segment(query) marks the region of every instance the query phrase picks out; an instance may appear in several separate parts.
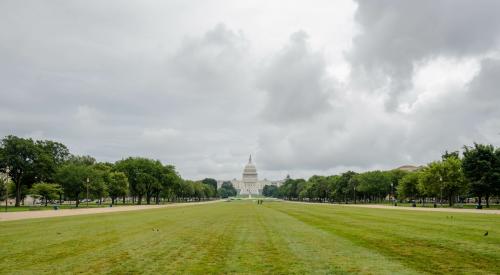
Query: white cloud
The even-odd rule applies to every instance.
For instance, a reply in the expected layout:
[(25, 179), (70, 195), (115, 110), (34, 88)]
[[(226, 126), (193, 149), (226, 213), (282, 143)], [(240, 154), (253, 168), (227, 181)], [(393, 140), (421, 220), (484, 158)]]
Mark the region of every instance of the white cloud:
[(288, 174), (307, 177), (314, 173), (336, 173), (345, 170), (384, 169), (406, 164), (421, 164), (439, 157), (444, 150), (455, 150), (474, 141), (499, 144), (499, 49), (500, 25), (498, 1), (433, 0), (419, 1), (317, 1), (311, 3), (295, 0), (286, 2), (217, 0), (209, 2), (173, 0), (159, 3), (146, 1), (108, 1), (37, 2), (1, 1), (0, 6), (0, 106), (0, 136), (12, 134), (53, 139), (66, 143), (75, 154), (92, 154), (100, 160), (112, 161), (129, 156), (145, 156), (175, 164), (183, 176), (189, 178), (214, 177), (224, 179), (239, 177), (249, 154), (253, 152), (261, 177), (280, 178)]

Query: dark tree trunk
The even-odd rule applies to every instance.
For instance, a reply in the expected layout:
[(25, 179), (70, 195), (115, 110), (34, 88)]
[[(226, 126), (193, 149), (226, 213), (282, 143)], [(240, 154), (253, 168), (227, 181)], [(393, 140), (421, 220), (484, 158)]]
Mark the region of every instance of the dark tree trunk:
[(489, 195), (488, 195), (484, 198), (486, 198), (486, 208), (489, 208), (490, 204), (489, 206)]
[(112, 201), (112, 205), (116, 204), (115, 203), (115, 197), (113, 197), (115, 196), (111, 197)]
[(481, 206), (482, 204), (482, 198), (480, 195), (478, 198), (478, 205)]
[(20, 180), (17, 184), (16, 182), (16, 194), (15, 207), (19, 207), (20, 206), (21, 196), (21, 185)]

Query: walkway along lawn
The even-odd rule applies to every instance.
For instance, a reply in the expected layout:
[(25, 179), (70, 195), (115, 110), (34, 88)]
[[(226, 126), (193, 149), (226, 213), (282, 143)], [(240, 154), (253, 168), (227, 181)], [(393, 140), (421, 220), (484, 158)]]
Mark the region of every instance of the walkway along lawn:
[(317, 273), (343, 273), (348, 272), (372, 274), (469, 273), (498, 274), (500, 267), (500, 217), (496, 215), (483, 215), (463, 213), (444, 213), (347, 207), (268, 202), (258, 206), (255, 202), (243, 200), (190, 206), (115, 213), (1, 222), (0, 227), (0, 269), (2, 273), (111, 273), (115, 274), (132, 273)]

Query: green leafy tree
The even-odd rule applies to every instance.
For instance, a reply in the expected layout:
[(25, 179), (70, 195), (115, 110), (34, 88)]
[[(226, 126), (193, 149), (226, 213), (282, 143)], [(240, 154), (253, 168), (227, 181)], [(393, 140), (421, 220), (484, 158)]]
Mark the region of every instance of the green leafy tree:
[[(90, 190), (90, 184), (95, 181), (99, 180), (100, 175), (93, 170), (92, 166), (79, 163), (68, 163), (59, 168), (56, 174), (56, 182), (61, 185), (67, 198), (72, 199), (76, 201), (76, 207), (79, 207), (80, 200), (84, 195), (88, 187)], [(87, 179), (89, 179), (89, 183), (87, 183)]]
[(38, 150), (39, 150), (32, 139), (26, 139), (13, 136), (8, 136), (1, 140), (0, 149), (0, 167), (4, 173), (9, 167), (9, 175), (15, 185), (16, 202), (15, 203), (16, 207), (20, 206), (22, 186), (26, 181), (25, 177), (30, 176), (35, 168), (35, 163), (38, 159), (39, 154)]
[(329, 186), (330, 184), (330, 189), (329, 200), (332, 201), (340, 201), (344, 198), (343, 193), (340, 192), (341, 188), (339, 188), (339, 184), (341, 177), (340, 175), (331, 175), (325, 178), (327, 179)]
[(70, 155), (68, 148), (64, 144), (48, 140), (39, 140), (34, 143), (37, 148), (37, 158), (34, 164), (34, 169), (32, 169), (30, 175), (34, 180), (38, 181), (42, 181), (53, 182), (55, 178), (56, 170), (61, 166), (69, 159)]
[(7, 174), (0, 174), (0, 200), (6, 200), (7, 198), (6, 199), (8, 189), (8, 185), (10, 181), (10, 180)]
[(200, 182), (194, 182), (192, 183), (194, 192), (193, 195), (193, 197), (200, 201), (201, 199), (206, 197), (205, 190), (203, 186), (204, 186), (204, 184)]
[(436, 162), (431, 162), (421, 170), (420, 176), (419, 178), (419, 182), (417, 186), (418, 191), (423, 197), (423, 202), (425, 202), (425, 198), (433, 197), (435, 198), (440, 196), (441, 185), (440, 172), (440, 165)]
[(86, 155), (82, 156), (78, 155), (70, 155), (66, 163), (70, 163), (80, 165), (90, 166), (95, 164), (97, 163), (95, 159), (91, 156)]
[(348, 171), (346, 172), (341, 174), (339, 178), (336, 180), (336, 184), (333, 190), (332, 188), (333, 193), (334, 191), (334, 195), (339, 201), (341, 200), (345, 202), (347, 202), (347, 198), (350, 192), (353, 192), (353, 189), (351, 185), (351, 179), (358, 173), (356, 173), (352, 171)]
[(413, 200), (420, 196), (420, 194), (418, 188), (419, 179), (420, 175), (419, 172), (410, 172), (412, 173), (408, 173), (400, 180), (399, 185), (398, 184), (396, 191), (397, 189), (398, 198), (404, 199), (408, 199)]
[[(393, 169), (395, 170), (385, 171), (385, 172), (390, 179), (390, 180), (392, 184), (391, 192), (396, 192), (398, 186), (403, 177), (407, 175), (410, 172), (397, 169)], [(391, 195), (395, 196), (398, 194), (394, 193)]]
[(216, 191), (217, 189), (217, 181), (215, 179), (211, 178), (206, 178), (201, 181), (204, 185), (205, 184), (212, 186)]
[(128, 188), (128, 180), (126, 174), (122, 172), (110, 172), (108, 176), (107, 184), (107, 188), (109, 195), (110, 196), (112, 200), (112, 204), (115, 204), (115, 202), (118, 197), (122, 197), (126, 196)]
[(173, 200), (179, 197), (179, 190), (182, 179), (175, 169), (175, 166), (171, 165), (165, 165), (162, 171), (160, 183), (162, 188), (160, 194), (164, 198), (169, 200)]
[(464, 193), (467, 187), (462, 168), (462, 163), (460, 159), (455, 156), (450, 156), (441, 161), (435, 161), (428, 164), (422, 171), (419, 181), (418, 189), (423, 194), (429, 197), (433, 197), (438, 198), (442, 202), (443, 197), (447, 198), (450, 206), (453, 205), (455, 196), (459, 194)]
[[(230, 181), (224, 181), (218, 191), (218, 195), (222, 198), (226, 198), (230, 197), (235, 196), (237, 195), (237, 191), (234, 187)], [(266, 189), (266, 187), (263, 188)]]
[(478, 204), (481, 205), (482, 198), (486, 197), (487, 207), (489, 207), (489, 197), (494, 194), (500, 178), (500, 153), (496, 153), (493, 145), (474, 144), (474, 147), (465, 146), (464, 148), (462, 166), (465, 177), (470, 183), (470, 193), (478, 197)]
[(456, 158), (460, 158), (460, 156), (459, 151), (455, 151), (451, 152), (445, 151), (445, 152), (442, 156), (442, 160), (445, 160), (452, 157)]
[(500, 198), (500, 148), (497, 148), (495, 152), (496, 160), (494, 166), (494, 171), (492, 177), (492, 183), (493, 181), (492, 188), (492, 193), (496, 194), (497, 198), (497, 203)]
[(30, 191), (30, 193), (36, 196), (40, 196), (43, 200), (46, 207), (47, 205), (49, 200), (56, 199), (62, 191), (61, 186), (57, 184), (41, 182), (39, 183), (35, 183), (32, 187)]
[(304, 199), (314, 200), (318, 197), (317, 195), (318, 193), (315, 188), (316, 188), (315, 183), (310, 181), (308, 181), (304, 184), (303, 184), (299, 190), (298, 195), (299, 200), (306, 200)]
[(151, 198), (155, 196), (158, 197), (162, 189), (163, 172), (165, 168), (160, 161), (136, 157), (131, 157), (115, 163), (115, 170), (123, 172), (127, 175), (131, 195), (137, 197), (137, 204), (141, 204), (143, 197), (146, 197), (146, 203), (151, 204)]
[(179, 193), (179, 197), (183, 198), (185, 200), (189, 200), (187, 199), (195, 197), (194, 182), (189, 180), (184, 180), (182, 181), (181, 182), (180, 187), (178, 191)]
[(107, 175), (103, 172), (99, 170), (97, 170), (93, 167), (90, 168), (91, 174), (91, 178), (89, 178), (89, 191), (91, 195), (94, 199), (98, 199), (100, 204), (102, 203), (102, 199), (108, 196), (108, 192), (107, 185), (105, 181), (105, 176)]
[(326, 177), (322, 176), (315, 175), (311, 177), (310, 177), (308, 181), (312, 184), (306, 187), (311, 190), (309, 190), (308, 194), (309, 192), (308, 196), (311, 196), (321, 202), (323, 202), (327, 200), (331, 191), (331, 186), (328, 181)]
[(361, 194), (374, 200), (379, 200), (386, 197), (387, 195), (391, 193), (391, 183), (393, 184), (391, 172), (386, 172), (375, 170), (377, 171), (371, 171), (359, 174), (354, 177), (352, 177), (358, 181), (358, 185), (357, 191)]
[(277, 186), (273, 185), (265, 185), (263, 189), (263, 195), (267, 197), (273, 197), (277, 198), (279, 195), (279, 190)]
[(451, 206), (455, 203), (455, 199), (457, 195), (464, 194), (467, 190), (468, 186), (462, 169), (462, 160), (454, 155), (446, 158), (442, 161), (443, 171), (442, 170), (443, 191), (446, 196), (448, 200), (449, 205)]

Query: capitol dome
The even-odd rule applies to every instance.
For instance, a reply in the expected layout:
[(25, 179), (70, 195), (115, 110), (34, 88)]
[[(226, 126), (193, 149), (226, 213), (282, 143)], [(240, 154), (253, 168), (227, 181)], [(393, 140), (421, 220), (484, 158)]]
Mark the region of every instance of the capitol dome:
[(252, 156), (250, 155), (248, 162), (244, 167), (241, 180), (234, 179), (231, 182), (237, 191), (238, 195), (247, 195), (251, 198), (251, 195), (260, 195), (266, 185), (273, 185), (279, 187), (282, 182), (280, 181), (276, 182), (272, 182), (266, 179), (262, 180), (258, 180), (258, 175), (256, 167), (252, 162)]
[(257, 171), (256, 166), (252, 163), (252, 159), (250, 154), (249, 160), (245, 167), (244, 166), (243, 175), (243, 181), (247, 182), (252, 183), (257, 181)]
[(243, 174), (245, 175), (246, 174), (257, 174), (256, 166), (251, 162), (251, 158), (250, 156), (249, 162), (244, 168)]

